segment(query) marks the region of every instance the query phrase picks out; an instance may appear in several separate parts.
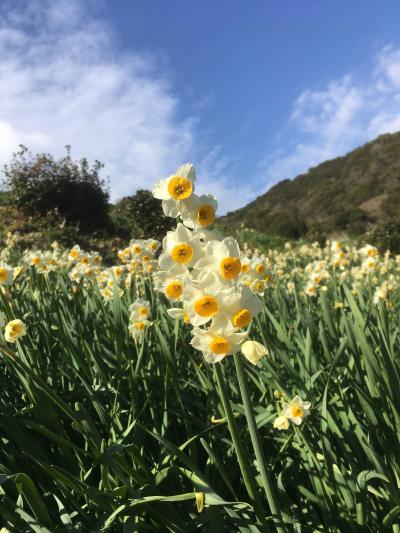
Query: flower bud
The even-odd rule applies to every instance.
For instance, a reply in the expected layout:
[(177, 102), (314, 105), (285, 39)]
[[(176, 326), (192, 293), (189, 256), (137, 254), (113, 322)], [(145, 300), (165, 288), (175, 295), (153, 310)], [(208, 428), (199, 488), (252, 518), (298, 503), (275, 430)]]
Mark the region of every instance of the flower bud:
[(264, 356), (268, 354), (267, 348), (262, 344), (258, 342), (249, 340), (243, 343), (241, 350), (246, 359), (252, 363), (252, 364), (256, 365), (260, 359)]
[(289, 426), (289, 421), (287, 417), (283, 415), (279, 415), (274, 421), (274, 428), (281, 430), (287, 430)]

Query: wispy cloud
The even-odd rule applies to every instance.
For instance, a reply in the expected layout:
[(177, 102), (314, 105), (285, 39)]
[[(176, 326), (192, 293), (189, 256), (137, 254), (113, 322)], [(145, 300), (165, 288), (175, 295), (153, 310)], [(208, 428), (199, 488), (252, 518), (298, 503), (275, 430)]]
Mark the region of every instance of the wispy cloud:
[(219, 150), (209, 147), (195, 115), (182, 117), (182, 103), (169, 80), (169, 73), (150, 55), (133, 51), (123, 53), (116, 50), (113, 30), (102, 18), (96, 16), (100, 2), (79, 0), (32, 0), (28, 2), (9, 3), (0, 15), (0, 165), (7, 163), (20, 144), (24, 144), (34, 151), (47, 151), (57, 156), (63, 154), (65, 145), (72, 144), (72, 155), (77, 158), (85, 155), (89, 160), (99, 159), (105, 163), (105, 172), (110, 178), (111, 192), (114, 199), (132, 193), (138, 188), (149, 188), (153, 182), (169, 174), (185, 161), (199, 162), (204, 175), (200, 182), (203, 188), (209, 184), (208, 192), (226, 192), (221, 202), (221, 211), (241, 205), (243, 196), (233, 194), (236, 188), (226, 179), (227, 165)]
[(400, 50), (387, 45), (373, 60), (369, 74), (366, 78), (358, 79), (349, 74), (337, 80), (332, 80), (323, 90), (305, 90), (294, 103), (293, 110), (287, 129), (289, 133), (280, 139), (286, 144), (284, 148), (270, 155), (261, 163), (260, 168), (266, 179), (268, 187), (283, 179), (291, 178), (325, 160), (339, 156), (383, 133), (390, 133), (400, 130)]
[(50, 152), (57, 155), (63, 153), (65, 144), (71, 144), (74, 157), (85, 156), (92, 160), (98, 158), (106, 164), (106, 172), (110, 177), (113, 198), (131, 193), (138, 187), (146, 186), (189, 157), (194, 144), (195, 116), (179, 120), (179, 99), (173, 94), (167, 79), (158, 72), (150, 57), (136, 53), (117, 56), (112, 41), (112, 32), (105, 23), (92, 18), (83, 1), (75, 0), (60, 0), (53, 2), (38, 0), (24, 4), (24, 8), (7, 10), (0, 20), (0, 162), (6, 162), (21, 142), (33, 150)]

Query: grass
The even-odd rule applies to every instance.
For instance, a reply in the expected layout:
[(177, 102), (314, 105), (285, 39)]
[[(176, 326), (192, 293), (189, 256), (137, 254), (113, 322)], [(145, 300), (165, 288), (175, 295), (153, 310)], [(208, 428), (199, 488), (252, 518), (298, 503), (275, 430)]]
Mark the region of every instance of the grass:
[[(374, 288), (389, 275), (385, 270), (365, 275), (358, 287), (351, 276), (344, 280), (332, 266), (327, 291), (319, 290), (313, 299), (303, 295), (304, 272), (291, 274), (293, 266), (303, 267), (322, 252), (297, 252), (275, 254), (274, 279), (265, 295), (265, 310), (253, 321), (250, 337), (266, 344), (270, 352), (255, 368), (238, 355), (208, 366), (191, 346), (189, 326), (167, 317), (168, 300), (153, 289), (151, 279), (137, 278), (121, 295), (116, 283), (112, 299), (105, 301), (96, 283), (85, 279), (73, 284), (64, 268), (42, 275), (31, 267), (0, 295), (6, 319), (22, 318), (29, 333), (14, 345), (1, 342), (0, 409), (0, 525), (17, 532), (239, 531), (348, 532), (400, 531), (399, 456), (400, 407), (398, 297), (395, 291), (388, 302), (373, 303)], [(279, 395), (290, 398), (297, 394), (312, 402), (311, 414), (300, 427), (291, 426), (287, 432), (274, 429), (273, 422), (280, 409)], [(142, 340), (135, 341), (128, 335), (129, 305), (140, 295), (151, 301), (153, 323)], [(285, 288), (289, 275), (297, 283), (293, 294)], [(398, 268), (392, 260), (389, 271), (398, 282)], [(276, 274), (283, 258), (285, 274)]]

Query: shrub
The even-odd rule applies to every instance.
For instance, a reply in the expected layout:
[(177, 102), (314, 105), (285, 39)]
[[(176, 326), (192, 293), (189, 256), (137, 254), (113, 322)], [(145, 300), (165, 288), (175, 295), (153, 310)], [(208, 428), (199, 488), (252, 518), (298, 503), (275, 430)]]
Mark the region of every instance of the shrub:
[(108, 204), (109, 195), (104, 182), (98, 175), (103, 165), (97, 160), (90, 169), (88, 161), (84, 158), (77, 162), (72, 161), (69, 147), (67, 147), (67, 155), (57, 161), (49, 154), (38, 154), (34, 156), (22, 145), (21, 150), (13, 156), (11, 163), (4, 168), (5, 179), (3, 183), (10, 194), (10, 198), (16, 207), (28, 215), (39, 216), (45, 216), (51, 211), (56, 211), (68, 223), (78, 225), (80, 232), (89, 232), (95, 229), (105, 228), (109, 225)]
[(386, 222), (375, 225), (370, 231), (365, 234), (364, 239), (367, 242), (375, 246), (383, 252), (389, 250), (394, 253), (399, 254), (400, 252), (400, 222), (397, 221), (393, 222)]
[(324, 226), (320, 224), (316, 223), (309, 225), (305, 238), (308, 240), (306, 241), (314, 242), (318, 242), (321, 247), (325, 244), (327, 237), (327, 233)]
[(280, 213), (275, 215), (272, 223), (271, 224), (271, 233), (284, 237), (285, 239), (294, 240), (302, 238), (307, 232), (307, 225), (304, 219), (296, 212), (291, 213)]
[(241, 247), (249, 246), (252, 249), (259, 249), (263, 251), (273, 248), (279, 250), (283, 249), (286, 241), (284, 238), (278, 235), (267, 234), (251, 228), (246, 228), (243, 223), (239, 227), (233, 228), (229, 226), (217, 224), (216, 229), (226, 237), (233, 236), (239, 243)]
[(121, 236), (128, 238), (134, 238), (143, 239), (152, 238), (160, 240), (164, 237), (166, 232), (174, 228), (174, 219), (166, 217), (163, 212), (159, 200), (155, 199), (150, 191), (146, 190), (138, 190), (134, 195), (123, 198), (113, 206), (111, 214), (113, 222), (118, 229)]
[(368, 221), (368, 217), (366, 213), (355, 207), (341, 206), (337, 206), (335, 210), (335, 215), (333, 219), (332, 230), (347, 231), (351, 237), (355, 237), (364, 233), (366, 229)]

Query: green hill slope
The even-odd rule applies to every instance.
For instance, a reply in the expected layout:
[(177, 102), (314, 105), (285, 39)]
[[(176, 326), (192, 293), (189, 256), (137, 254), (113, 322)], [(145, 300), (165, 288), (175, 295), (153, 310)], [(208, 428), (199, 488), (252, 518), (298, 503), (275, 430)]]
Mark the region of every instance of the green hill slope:
[(292, 180), (284, 180), (243, 208), (221, 218), (220, 222), (233, 226), (243, 224), (247, 227), (290, 238), (297, 238), (309, 234), (320, 232), (327, 234), (345, 233), (351, 236), (361, 235), (373, 225), (383, 222), (400, 220), (400, 133), (383, 135), (344, 156), (322, 163)]

